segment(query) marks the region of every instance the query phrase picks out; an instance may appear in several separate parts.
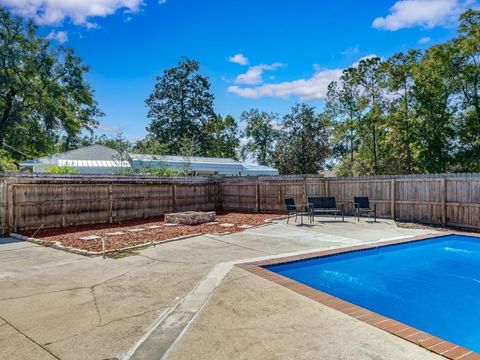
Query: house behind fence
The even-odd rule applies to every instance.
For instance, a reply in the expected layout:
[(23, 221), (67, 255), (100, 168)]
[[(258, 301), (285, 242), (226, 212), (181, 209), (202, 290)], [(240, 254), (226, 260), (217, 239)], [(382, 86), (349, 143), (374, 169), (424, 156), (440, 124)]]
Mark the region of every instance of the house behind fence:
[(140, 170), (144, 168), (173, 168), (179, 170), (187, 169), (195, 175), (204, 176), (214, 175), (225, 176), (273, 175), (278, 175), (278, 170), (270, 167), (245, 164), (233, 159), (208, 157), (191, 157), (164, 155), (155, 155), (131, 153), (121, 153), (113, 149), (100, 145), (90, 146), (27, 161), (20, 164), (21, 168), (28, 169), (34, 173), (42, 173), (51, 165), (73, 168), (78, 174), (117, 174)]

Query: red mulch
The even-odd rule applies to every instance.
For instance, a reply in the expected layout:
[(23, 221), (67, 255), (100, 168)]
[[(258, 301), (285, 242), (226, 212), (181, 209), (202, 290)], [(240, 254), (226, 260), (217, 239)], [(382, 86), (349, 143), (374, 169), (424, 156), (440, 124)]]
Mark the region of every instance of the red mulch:
[[(217, 213), (216, 218), (218, 225), (208, 225), (204, 224), (196, 225), (179, 225), (171, 227), (164, 226), (164, 221), (163, 216), (154, 218), (130, 220), (111, 224), (100, 224), (75, 226), (63, 228), (49, 229), (44, 229), (35, 234), (35, 238), (45, 241), (57, 241), (65, 246), (90, 251), (102, 251), (101, 240), (81, 240), (78, 238), (93, 235), (103, 237), (109, 240), (105, 242), (107, 250), (124, 248), (154, 241), (156, 242), (163, 241), (183, 236), (192, 235), (202, 233), (229, 233), (243, 231), (240, 225), (247, 225), (258, 226), (264, 224), (265, 220), (279, 218), (278, 214), (225, 213)], [(104, 234), (114, 232), (125, 232), (125, 235), (109, 236)], [(228, 228), (218, 226), (223, 223), (229, 223), (236, 225)], [(142, 228), (146, 230), (139, 232), (127, 232), (133, 228)], [(153, 225), (161, 225), (161, 228), (151, 229), (146, 228)], [(33, 235), (34, 231), (26, 231), (22, 234), (29, 236)]]

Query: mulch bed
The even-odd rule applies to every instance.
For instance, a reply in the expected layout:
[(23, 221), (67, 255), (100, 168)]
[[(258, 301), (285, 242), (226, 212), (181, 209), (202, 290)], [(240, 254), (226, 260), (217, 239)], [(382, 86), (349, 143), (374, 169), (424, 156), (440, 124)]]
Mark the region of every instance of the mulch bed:
[[(75, 226), (63, 228), (41, 230), (35, 234), (35, 238), (44, 241), (57, 241), (65, 246), (83, 250), (98, 252), (102, 250), (101, 240), (82, 240), (79, 238), (94, 235), (106, 238), (106, 250), (116, 250), (124, 248), (143, 244), (144, 243), (165, 241), (179, 237), (204, 233), (231, 233), (245, 230), (238, 226), (244, 225), (259, 226), (265, 224), (266, 220), (282, 217), (278, 214), (225, 213), (217, 213), (216, 218), (218, 225), (208, 225), (204, 224), (196, 225), (179, 225), (171, 227), (165, 226), (163, 216), (159, 217), (144, 219), (139, 219), (124, 221), (113, 224), (102, 224)], [(107, 233), (112, 233), (114, 232), (125, 232), (125, 235), (108, 236)], [(32, 236), (35, 231), (24, 231), (22, 235)], [(225, 223), (235, 224), (234, 226), (226, 228), (219, 225)], [(146, 229), (138, 232), (131, 232), (127, 231), (136, 228)], [(147, 226), (157, 225), (161, 227), (154, 229), (148, 229)]]

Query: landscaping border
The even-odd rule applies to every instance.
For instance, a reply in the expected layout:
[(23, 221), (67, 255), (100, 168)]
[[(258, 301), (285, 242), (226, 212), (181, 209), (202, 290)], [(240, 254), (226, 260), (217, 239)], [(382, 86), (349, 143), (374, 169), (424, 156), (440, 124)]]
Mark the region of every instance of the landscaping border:
[[(200, 233), (195, 233), (158, 241), (151, 241), (131, 246), (115, 249), (111, 249), (103, 251), (90, 251), (62, 245), (60, 241), (49, 241), (23, 235), (16, 233), (10, 233), (9, 236), (16, 239), (33, 243), (46, 247), (50, 247), (56, 249), (79, 255), (87, 256), (91, 257), (119, 253), (126, 251), (142, 249), (147, 247), (160, 245), (166, 243), (183, 240), (207, 234), (213, 234), (222, 236), (232, 234), (232, 232), (216, 233), (202, 232)], [(253, 226), (249, 229), (255, 229), (271, 225), (277, 220), (281, 220), (286, 217), (280, 217), (273, 219), (265, 220), (264, 224)]]

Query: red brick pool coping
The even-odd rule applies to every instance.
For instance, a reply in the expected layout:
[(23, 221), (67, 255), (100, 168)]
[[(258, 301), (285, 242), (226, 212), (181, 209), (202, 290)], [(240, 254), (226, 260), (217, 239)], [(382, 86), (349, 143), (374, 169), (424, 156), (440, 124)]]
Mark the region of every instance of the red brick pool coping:
[(306, 297), (359, 320), (423, 347), (432, 352), (452, 360), (480, 360), (480, 354), (422, 331), (400, 322), (389, 318), (308, 286), (268, 270), (264, 266), (283, 264), (316, 258), (330, 256), (352, 252), (432, 239), (449, 235), (464, 235), (476, 237), (480, 237), (480, 234), (476, 234), (457, 232), (443, 232), (437, 235), (428, 235), (396, 240), (329, 250), (269, 260), (246, 263), (237, 265), (241, 268), (287, 288)]

